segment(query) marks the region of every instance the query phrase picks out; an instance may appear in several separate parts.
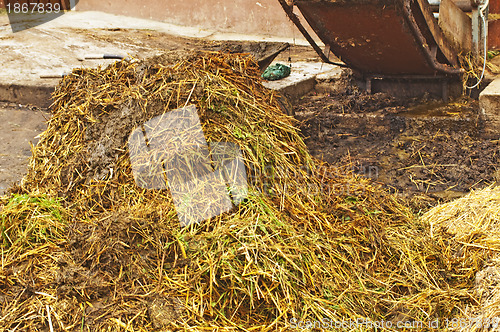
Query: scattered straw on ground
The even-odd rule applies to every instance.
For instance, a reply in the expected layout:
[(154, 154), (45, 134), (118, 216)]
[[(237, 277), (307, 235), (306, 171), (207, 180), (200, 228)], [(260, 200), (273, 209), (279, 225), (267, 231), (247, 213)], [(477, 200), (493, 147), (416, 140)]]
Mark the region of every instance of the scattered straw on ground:
[(468, 322), (467, 331), (499, 331), (500, 317), (500, 193), (500, 187), (489, 187), (481, 190), (474, 191), (463, 197), (454, 201), (435, 207), (423, 215), (423, 219), (431, 224), (431, 233), (437, 238), (447, 239), (454, 244), (451, 248), (456, 257), (467, 257), (470, 261), (484, 262), (485, 264), (475, 277), (474, 288), (471, 293), (478, 302), (469, 304), (464, 312), (464, 316), (460, 319), (464, 322)]
[(482, 190), (474, 191), (461, 198), (445, 204), (436, 207), (427, 212), (422, 218), (429, 222), (433, 233), (444, 232), (451, 234), (453, 237), (468, 244), (474, 244), (478, 246), (485, 246), (492, 248), (500, 249), (500, 187), (489, 187)]

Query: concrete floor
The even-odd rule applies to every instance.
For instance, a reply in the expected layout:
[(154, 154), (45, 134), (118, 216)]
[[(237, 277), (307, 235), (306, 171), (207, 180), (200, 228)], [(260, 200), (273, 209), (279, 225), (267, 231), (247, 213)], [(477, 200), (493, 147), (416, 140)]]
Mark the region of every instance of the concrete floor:
[(39, 139), (35, 138), (44, 131), (46, 127), (46, 121), (49, 117), (48, 113), (40, 110), (36, 110), (10, 103), (0, 103), (0, 195), (4, 194), (7, 188), (13, 183), (19, 182), (26, 171), (29, 157), (31, 156), (30, 143), (35, 145)]

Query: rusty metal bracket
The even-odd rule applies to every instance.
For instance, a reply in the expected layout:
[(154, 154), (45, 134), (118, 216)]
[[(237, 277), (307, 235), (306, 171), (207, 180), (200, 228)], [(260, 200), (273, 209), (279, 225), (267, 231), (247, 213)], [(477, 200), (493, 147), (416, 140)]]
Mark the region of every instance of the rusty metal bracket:
[[(428, 0), (416, 0), (403, 6), (405, 13), (404, 17), (414, 36), (422, 46), (424, 50), (422, 53), (435, 70), (442, 73), (452, 75), (459, 75), (463, 73), (463, 69), (459, 67), (457, 54), (451, 47), (449, 42), (444, 40), (444, 36), (437, 23), (433, 18), (432, 13), (429, 6), (423, 2)], [(438, 48), (450, 65), (440, 63), (437, 59), (437, 54)], [(424, 29), (428, 29), (429, 36), (424, 36)], [(416, 21), (420, 17), (420, 22)], [(410, 5), (415, 4), (415, 6)]]
[(332, 52), (351, 68), (365, 75), (399, 76), (446, 75), (458, 80), (463, 72), (458, 63), (457, 51), (451, 46), (438, 25), (426, 0), (338, 0), (334, 1), (300, 0), (287, 1), (279, 0), (287, 15), (297, 27), (324, 62), (330, 62), (303, 25), (297, 15), (293, 13), (294, 6), (298, 8), (305, 20), (324, 44), (330, 46)]
[(394, 96), (406, 98), (414, 98), (428, 94), (434, 97), (438, 97), (447, 102), (450, 97), (455, 97), (459, 96), (462, 90), (462, 85), (460, 81), (453, 80), (450, 76), (443, 75), (433, 76), (435, 75), (419, 76), (415, 76), (368, 76), (364, 78), (364, 88), (369, 93), (383, 92), (388, 93)]
[(299, 18), (293, 11), (293, 5), (288, 5), (285, 0), (278, 0), (288, 17), (294, 24), (306, 39), (323, 61), (326, 63), (334, 65), (341, 67), (348, 68), (347, 64), (334, 62), (330, 61), (321, 48), (317, 44), (310, 34), (308, 32), (301, 22)]

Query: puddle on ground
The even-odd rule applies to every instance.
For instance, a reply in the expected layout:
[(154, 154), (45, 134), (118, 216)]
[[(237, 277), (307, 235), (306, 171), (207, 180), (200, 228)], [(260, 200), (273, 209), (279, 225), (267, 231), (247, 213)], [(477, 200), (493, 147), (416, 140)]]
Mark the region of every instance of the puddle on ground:
[(383, 185), (391, 190), (404, 195), (415, 195), (424, 194), (435, 199), (446, 201), (463, 195), (472, 189), (480, 189), (500, 180), (500, 143), (481, 136), (481, 122), (478, 117), (479, 111), (478, 101), (465, 97), (450, 102), (413, 100), (400, 102), (383, 94), (369, 95), (352, 88), (347, 83), (342, 91), (325, 94), (313, 93), (303, 98), (295, 105), (296, 117), (300, 122), (300, 128), (310, 152), (316, 157), (331, 163), (343, 165), (350, 163), (356, 173), (366, 176), (362, 170), (372, 170), (371, 179)]
[(433, 101), (427, 102), (413, 106), (407, 108), (396, 114), (398, 115), (408, 117), (424, 118), (431, 117), (470, 117), (474, 115), (474, 105), (471, 105), (471, 102), (463, 99), (458, 100), (450, 102), (438, 101)]

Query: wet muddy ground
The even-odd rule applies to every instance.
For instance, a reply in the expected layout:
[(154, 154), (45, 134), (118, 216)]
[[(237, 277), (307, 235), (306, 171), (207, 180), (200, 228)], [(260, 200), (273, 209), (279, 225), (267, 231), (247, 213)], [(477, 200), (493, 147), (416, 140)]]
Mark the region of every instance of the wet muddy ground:
[(300, 127), (310, 150), (313, 155), (330, 163), (337, 164), (352, 163), (352, 167), (355, 172), (371, 178), (387, 187), (392, 191), (408, 196), (423, 193), (434, 199), (447, 200), (460, 196), (472, 189), (482, 188), (500, 180), (500, 147), (499, 140), (481, 136), (482, 126), (478, 113), (478, 101), (464, 97), (449, 103), (424, 98), (417, 100), (397, 100), (384, 94), (369, 95), (359, 90), (350, 82), (348, 77), (344, 77), (343, 82), (338, 82), (327, 92), (324, 84), (319, 84), (317, 89), (295, 103), (296, 118), (300, 121)]

